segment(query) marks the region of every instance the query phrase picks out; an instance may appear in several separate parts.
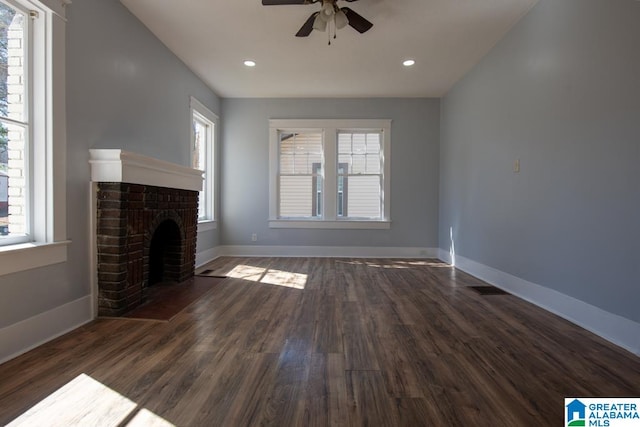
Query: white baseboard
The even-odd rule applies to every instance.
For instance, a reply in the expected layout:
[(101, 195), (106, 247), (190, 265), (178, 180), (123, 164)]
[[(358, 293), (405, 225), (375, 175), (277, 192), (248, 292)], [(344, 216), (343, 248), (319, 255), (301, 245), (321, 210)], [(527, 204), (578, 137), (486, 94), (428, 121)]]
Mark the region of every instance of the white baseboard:
[(264, 257), (334, 257), (357, 258), (438, 258), (439, 249), (435, 248), (405, 247), (340, 247), (318, 246), (276, 246), (254, 245), (228, 245), (217, 247), (200, 252), (196, 256), (196, 269), (221, 256)]
[(437, 248), (403, 247), (344, 247), (322, 246), (276, 246), (254, 245), (232, 245), (230, 246), (220, 246), (218, 256), (242, 256), (265, 257), (338, 257), (361, 258), (437, 258), (439, 252)]
[(457, 268), (559, 316), (635, 354), (640, 356), (640, 324), (554, 290), (525, 280), (458, 255), (453, 256), (447, 251), (439, 249), (439, 259), (452, 264)]
[(0, 363), (3, 363), (85, 324), (92, 320), (92, 297), (89, 295), (81, 298), (1, 329), (0, 330)]
[(220, 246), (212, 248), (196, 253), (196, 258), (195, 265), (196, 269), (212, 261), (217, 257), (221, 256), (221, 247)]

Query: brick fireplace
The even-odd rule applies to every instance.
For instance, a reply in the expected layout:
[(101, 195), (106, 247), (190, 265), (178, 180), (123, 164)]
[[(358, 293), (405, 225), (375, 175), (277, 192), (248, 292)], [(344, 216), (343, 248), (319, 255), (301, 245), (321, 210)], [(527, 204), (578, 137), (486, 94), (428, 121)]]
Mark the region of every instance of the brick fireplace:
[(90, 150), (93, 186), (95, 197), (95, 255), (97, 283), (97, 315), (102, 316), (119, 316), (143, 303), (147, 296), (149, 287), (157, 284), (180, 283), (194, 276), (197, 232), (198, 194), (202, 181), (201, 171), (118, 150)]

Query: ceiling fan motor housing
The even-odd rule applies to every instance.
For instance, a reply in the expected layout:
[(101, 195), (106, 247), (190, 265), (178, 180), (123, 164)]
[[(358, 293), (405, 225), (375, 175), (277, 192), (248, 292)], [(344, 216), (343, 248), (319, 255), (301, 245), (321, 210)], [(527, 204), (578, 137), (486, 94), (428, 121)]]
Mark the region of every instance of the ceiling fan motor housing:
[(323, 16), (325, 20), (328, 20), (334, 15), (335, 11), (335, 3), (329, 0), (325, 0), (323, 3), (321, 11), (321, 15)]

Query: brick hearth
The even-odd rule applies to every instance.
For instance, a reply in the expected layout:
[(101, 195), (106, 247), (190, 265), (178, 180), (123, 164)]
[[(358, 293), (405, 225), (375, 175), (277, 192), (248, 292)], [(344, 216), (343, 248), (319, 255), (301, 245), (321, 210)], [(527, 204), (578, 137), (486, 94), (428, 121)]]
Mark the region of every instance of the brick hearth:
[(118, 316), (140, 305), (145, 299), (149, 282), (149, 260), (152, 237), (159, 226), (167, 221), (173, 222), (179, 231), (179, 241), (168, 248), (167, 255), (173, 258), (168, 260), (164, 280), (179, 282), (186, 280), (194, 275), (197, 230), (198, 192), (194, 191), (126, 183), (108, 183), (102, 182), (98, 184), (97, 207), (97, 261), (98, 283), (98, 314), (104, 316)]

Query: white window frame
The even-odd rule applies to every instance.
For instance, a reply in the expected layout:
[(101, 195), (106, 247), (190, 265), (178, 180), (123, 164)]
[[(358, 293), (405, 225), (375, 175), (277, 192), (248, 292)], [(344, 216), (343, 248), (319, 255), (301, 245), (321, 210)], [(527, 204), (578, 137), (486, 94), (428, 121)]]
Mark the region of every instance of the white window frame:
[(32, 153), (30, 164), (31, 231), (28, 242), (0, 246), (0, 276), (67, 261), (68, 242), (66, 232), (66, 119), (65, 30), (66, 24), (64, 5), (68, 2), (51, 0), (12, 0), (31, 12), (33, 30), (31, 36), (31, 61), (30, 72), (32, 84), (29, 88), (30, 122), (30, 149)]
[[(389, 229), (391, 225), (390, 204), (391, 172), (390, 168), (391, 160), (390, 156), (391, 148), (391, 120), (381, 119), (275, 119), (269, 121), (269, 169), (270, 173), (269, 182), (269, 228), (348, 229)], [(370, 131), (374, 129), (382, 131), (383, 180), (381, 190), (382, 210), (380, 219), (369, 219), (337, 218), (337, 137), (339, 131)], [(279, 199), (278, 173), (279, 167), (279, 135), (281, 131), (318, 132), (323, 134), (324, 157), (323, 208), (323, 218), (293, 219), (280, 218), (278, 213)]]
[(206, 146), (206, 163), (203, 184), (203, 191), (208, 197), (205, 198), (205, 217), (198, 220), (198, 232), (212, 230), (217, 228), (217, 203), (216, 199), (217, 195), (215, 188), (216, 183), (215, 178), (215, 163), (217, 155), (219, 120), (218, 116), (212, 112), (203, 104), (191, 95), (190, 100), (190, 160), (193, 156), (195, 148), (195, 135), (193, 123), (196, 118), (210, 126), (211, 132), (208, 132)]

